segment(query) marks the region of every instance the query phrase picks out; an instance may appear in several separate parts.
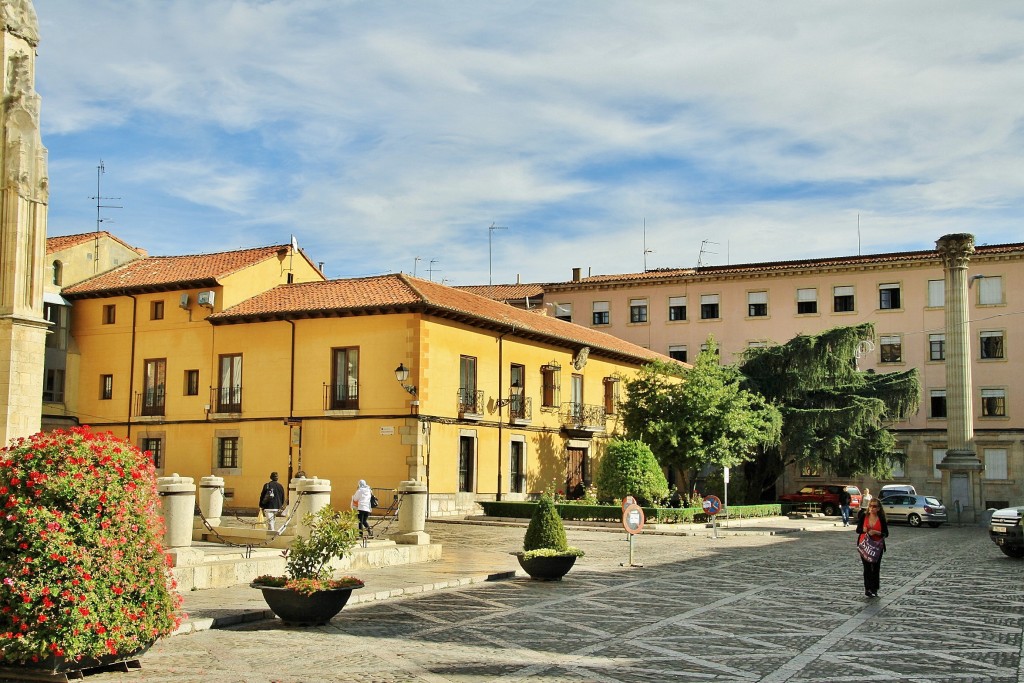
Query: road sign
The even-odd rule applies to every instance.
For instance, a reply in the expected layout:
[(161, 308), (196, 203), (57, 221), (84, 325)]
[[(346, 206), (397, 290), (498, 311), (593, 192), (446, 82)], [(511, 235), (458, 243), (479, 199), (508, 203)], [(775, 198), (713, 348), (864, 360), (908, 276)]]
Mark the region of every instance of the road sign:
[(628, 495), (623, 498), (622, 504), (622, 509), (624, 510), (628, 507), (636, 504), (636, 500), (631, 496)]
[(628, 534), (636, 534), (642, 531), (645, 521), (645, 516), (641, 507), (634, 503), (626, 507), (623, 512), (622, 523)]
[(705, 513), (713, 516), (718, 514), (722, 508), (721, 500), (717, 496), (711, 495), (707, 495), (703, 500), (702, 506)]

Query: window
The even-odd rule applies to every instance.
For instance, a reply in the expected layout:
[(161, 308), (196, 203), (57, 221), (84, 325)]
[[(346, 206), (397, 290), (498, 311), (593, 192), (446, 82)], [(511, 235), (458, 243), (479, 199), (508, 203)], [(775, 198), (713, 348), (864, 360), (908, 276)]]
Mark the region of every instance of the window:
[(1002, 278), (998, 276), (986, 276), (977, 280), (979, 291), (979, 297), (978, 301), (980, 305), (998, 305), (1003, 303), (1002, 282)]
[(854, 287), (850, 286), (837, 286), (833, 288), (833, 297), (834, 299), (833, 312), (851, 312), (855, 311)]
[(572, 303), (553, 303), (554, 317), (567, 322), (572, 322)]
[(478, 414), (482, 412), (482, 406), (477, 406), (477, 357), (460, 356), (459, 399), (459, 413)]
[(235, 436), (229, 437), (218, 437), (217, 442), (217, 467), (221, 469), (231, 469), (239, 467), (239, 437)]
[(894, 453), (889, 459), (890, 468), (892, 477), (897, 479), (906, 477), (904, 464), (905, 460), (905, 452), (901, 450), (892, 452)]
[(610, 324), (610, 315), (609, 302), (605, 301), (595, 301), (592, 306), (592, 321), (593, 325), (606, 325)]
[(146, 359), (144, 363), (143, 388), (142, 402), (140, 414), (146, 416), (155, 416), (164, 415), (166, 384), (166, 359)]
[(620, 391), (619, 393), (620, 382), (618, 378), (610, 377), (605, 377), (603, 381), (604, 389), (604, 405), (605, 413), (609, 415), (616, 414), (620, 398)]
[(240, 413), (242, 396), (242, 354), (226, 354), (219, 357), (219, 387), (217, 391), (217, 413)]
[(982, 331), (980, 334), (980, 355), (981, 359), (1000, 359), (1004, 358), (1004, 342), (1003, 331)]
[(945, 337), (944, 333), (929, 334), (929, 360), (934, 361), (944, 361), (944, 347)]
[(683, 362), (687, 362), (687, 345), (669, 345), (668, 352), (669, 357), (675, 360)]
[(541, 366), (543, 394), (543, 405), (546, 407), (559, 407), (560, 403), (560, 374), (561, 368), (557, 363)]
[(928, 307), (944, 307), (945, 289), (945, 280), (928, 280)]
[(100, 400), (108, 400), (112, 399), (113, 387), (113, 375), (109, 374), (105, 374), (100, 376)]
[(930, 410), (929, 417), (936, 419), (945, 419), (947, 416), (946, 389), (934, 389), (930, 391), (930, 399), (929, 404)]
[(151, 320), (162, 320), (164, 317), (164, 301), (160, 300), (153, 300), (151, 304), (150, 316)]
[(69, 317), (70, 307), (57, 304), (44, 303), (44, 318), (52, 325), (47, 332), (45, 343), (45, 347), (61, 350), (65, 350), (67, 346), (67, 341), (69, 333)]
[(582, 421), (584, 412), (584, 405), (583, 376), (574, 372), (571, 376), (571, 409), (574, 416), (578, 421)]
[(460, 492), (473, 492), (473, 471), (475, 447), (475, 439), (473, 436), (461, 435), (459, 443), (459, 460), (458, 483)]
[(357, 410), (358, 406), (359, 352), (358, 347), (332, 348), (332, 370), (330, 410)]
[(941, 479), (942, 477), (941, 471), (938, 469), (938, 465), (944, 460), (946, 453), (946, 449), (932, 449), (932, 453), (933, 469), (932, 473), (933, 479)]
[(759, 340), (755, 341), (748, 341), (748, 348), (765, 348), (768, 346), (768, 342), (764, 340)]
[(163, 452), (163, 439), (159, 438), (143, 437), (141, 445), (141, 449), (149, 453), (153, 464), (154, 468), (158, 469), (162, 469), (164, 465)]
[(526, 473), (525, 466), (525, 442), (517, 439), (510, 442), (510, 476), (509, 487), (511, 493), (525, 493), (525, 488)]
[(668, 317), (669, 321), (686, 321), (686, 296), (681, 296), (679, 297), (669, 297), (669, 306)]
[(63, 264), (58, 260), (54, 260), (52, 263), (52, 277), (51, 281), (53, 285), (60, 286), (62, 285)]
[(1005, 389), (982, 389), (981, 392), (981, 413), (982, 417), (1006, 417), (1005, 393)]
[(716, 319), (720, 317), (719, 305), (720, 297), (716, 294), (710, 294), (706, 295), (701, 295), (700, 299), (701, 315), (701, 320)]
[(768, 315), (768, 294), (765, 290), (758, 292), (748, 292), (748, 317), (763, 317)]
[(648, 303), (646, 299), (630, 299), (630, 323), (646, 323), (648, 320)]
[(190, 396), (195, 396), (199, 394), (199, 369), (191, 369), (184, 372), (184, 394)]
[(902, 361), (902, 352), (901, 337), (898, 335), (884, 335), (880, 337), (880, 360), (884, 363), (896, 363)]
[(879, 309), (886, 310), (901, 309), (901, 292), (899, 284), (891, 283), (879, 285)]
[(1004, 480), (1008, 479), (1007, 457), (1007, 450), (1000, 448), (987, 448), (983, 450), (984, 460), (984, 478), (987, 480)]
[(103, 313), (102, 324), (114, 324), (116, 320), (116, 305), (103, 305)]
[[(709, 351), (710, 347), (708, 343), (702, 343), (700, 347), (700, 352), (703, 353)], [(721, 346), (716, 345), (714, 349), (714, 353), (717, 357), (721, 355)]]
[(818, 312), (817, 301), (817, 288), (797, 288), (797, 314), (815, 314)]
[(63, 402), (64, 398), (65, 374), (64, 369), (56, 368), (48, 368), (45, 373), (43, 393), (43, 401), (52, 402)]

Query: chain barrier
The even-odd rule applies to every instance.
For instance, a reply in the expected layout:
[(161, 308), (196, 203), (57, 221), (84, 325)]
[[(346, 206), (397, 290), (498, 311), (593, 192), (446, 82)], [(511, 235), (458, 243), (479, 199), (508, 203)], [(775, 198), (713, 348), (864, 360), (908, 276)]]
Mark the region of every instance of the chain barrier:
[[(221, 544), (233, 547), (245, 548), (245, 559), (251, 559), (253, 549), (268, 547), (274, 539), (284, 533), (292, 519), (298, 507), (300, 493), (287, 510), (287, 514), (279, 519), (283, 520), (279, 527), (274, 529), (268, 537), (262, 543), (239, 543), (229, 540), (220, 534), (217, 530), (204, 515), (200, 506), (196, 505), (196, 511), (205, 527)], [(235, 518), (239, 521), (254, 528), (259, 527), (259, 522), (251, 523), (239, 517), (236, 512)]]

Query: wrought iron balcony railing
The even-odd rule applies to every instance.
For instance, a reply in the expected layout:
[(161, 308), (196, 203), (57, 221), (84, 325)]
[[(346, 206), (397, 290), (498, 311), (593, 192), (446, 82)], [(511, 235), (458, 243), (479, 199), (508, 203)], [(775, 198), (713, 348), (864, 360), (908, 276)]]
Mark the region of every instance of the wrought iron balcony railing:
[(214, 387), (211, 391), (211, 405), (214, 406), (214, 412), (221, 413), (242, 413), (242, 386), (225, 386), (223, 387)]
[(165, 416), (165, 387), (157, 387), (159, 388), (148, 389), (142, 392), (136, 392), (135, 397), (135, 407), (134, 414), (141, 416)]
[(324, 384), (324, 410), (358, 410), (358, 387), (354, 387), (346, 384), (334, 385)]
[(482, 416), (484, 404), (484, 390), (471, 390), (460, 388), (458, 392), (458, 414), (460, 417), (471, 416)]
[(508, 401), (508, 416), (510, 421), (515, 422), (527, 422), (532, 420), (532, 397), (526, 397), (519, 394), (510, 394)]
[(560, 413), (562, 425), (567, 428), (594, 431), (601, 431), (605, 429), (606, 412), (604, 406), (570, 402), (562, 404)]

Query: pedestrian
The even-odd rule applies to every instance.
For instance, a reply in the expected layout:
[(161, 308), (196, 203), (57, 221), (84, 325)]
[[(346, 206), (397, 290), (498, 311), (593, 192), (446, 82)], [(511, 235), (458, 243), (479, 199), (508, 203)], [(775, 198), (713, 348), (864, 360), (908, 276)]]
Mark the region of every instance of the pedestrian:
[(851, 496), (846, 486), (842, 486), (838, 496), (843, 524), (844, 528), (849, 525), (849, 521)]
[(268, 527), (271, 531), (275, 531), (275, 517), (284, 506), (285, 494), (283, 486), (278, 482), (279, 474), (275, 471), (270, 473), (270, 481), (264, 484), (260, 495), (259, 506), (263, 511), (264, 515), (267, 519)]
[(861, 510), (866, 510), (873, 497), (871, 493), (869, 488), (865, 488), (861, 503)]
[(877, 597), (880, 586), (880, 569), (881, 557), (885, 550), (885, 539), (888, 535), (888, 527), (886, 517), (878, 500), (870, 500), (866, 509), (862, 509), (858, 515), (857, 531), (858, 535), (858, 548), (862, 558), (865, 593), (866, 597)]
[(358, 527), (361, 534), (365, 528), (366, 535), (372, 537), (372, 532), (368, 522), (371, 506), (372, 491), (365, 480), (359, 480), (357, 488), (351, 499), (351, 507), (357, 510), (358, 520), (359, 520)]

